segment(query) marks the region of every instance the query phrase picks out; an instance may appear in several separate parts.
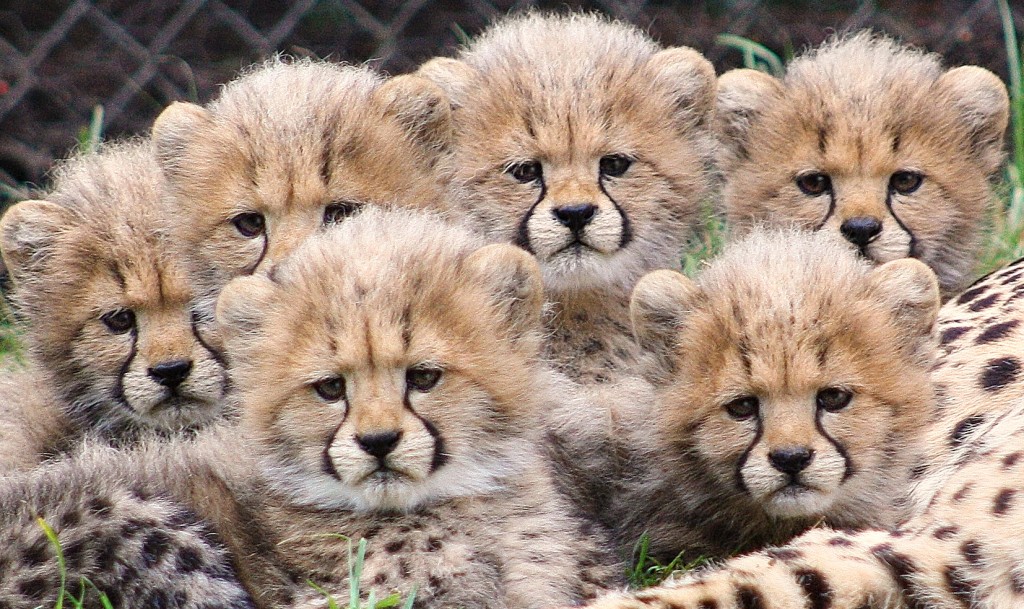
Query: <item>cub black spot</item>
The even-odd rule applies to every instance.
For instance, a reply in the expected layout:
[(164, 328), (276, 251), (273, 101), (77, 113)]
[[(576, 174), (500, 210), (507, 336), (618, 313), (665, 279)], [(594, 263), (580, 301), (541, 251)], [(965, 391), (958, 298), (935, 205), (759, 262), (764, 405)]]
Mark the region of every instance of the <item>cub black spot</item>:
[(792, 548), (771, 548), (766, 551), (766, 553), (773, 558), (785, 561), (792, 560), (802, 557), (804, 555), (800, 550)]
[(1012, 502), (1016, 493), (1016, 490), (1007, 488), (1000, 491), (995, 497), (993, 505), (993, 513), (998, 516), (1004, 516), (1011, 507)]
[(151, 567), (157, 564), (169, 549), (171, 541), (168, 535), (164, 532), (160, 530), (154, 530), (144, 540), (142, 548), (142, 558), (144, 563), (147, 567)]
[(951, 566), (946, 569), (944, 574), (947, 587), (950, 592), (966, 605), (969, 606), (971, 601), (976, 583), (967, 578), (960, 569)]
[(962, 293), (957, 300), (957, 304), (962, 305), (970, 302), (982, 294), (987, 290), (987, 286), (980, 286), (968, 290)]
[(981, 376), (980, 383), (981, 387), (987, 391), (998, 391), (1007, 385), (1014, 382), (1018, 378), (1021, 366), (1019, 360), (1013, 357), (1005, 357), (991, 360), (987, 362)]
[(766, 606), (763, 601), (761, 593), (756, 589), (750, 586), (739, 586), (736, 592), (736, 600), (737, 604), (740, 609), (762, 609)]
[(974, 341), (978, 344), (984, 344), (997, 341), (1003, 339), (1011, 333), (1016, 328), (1020, 325), (1020, 320), (1011, 320), (990, 326), (983, 331)]
[(950, 437), (950, 444), (955, 448), (961, 445), (966, 437), (979, 425), (985, 421), (984, 415), (973, 415), (962, 420), (956, 425)]
[(831, 589), (825, 577), (821, 572), (810, 569), (803, 569), (794, 573), (797, 582), (809, 599), (811, 609), (828, 609), (831, 605)]
[(940, 345), (947, 345), (955, 341), (971, 329), (968, 327), (958, 326), (956, 327), (948, 328), (942, 331), (940, 335)]
[(993, 294), (976, 301), (969, 305), (968, 308), (971, 311), (976, 312), (984, 310), (990, 307), (998, 300), (999, 296), (998, 294)]
[(204, 562), (200, 553), (197, 549), (190, 547), (183, 547), (178, 551), (176, 559), (177, 570), (183, 573), (190, 573), (202, 569)]
[(955, 535), (960, 531), (959, 527), (950, 525), (937, 528), (933, 533), (933, 536), (937, 539), (942, 540), (946, 540)]
[(967, 563), (977, 567), (980, 564), (982, 555), (980, 545), (977, 541), (969, 540), (961, 544), (960, 550), (962, 555)]

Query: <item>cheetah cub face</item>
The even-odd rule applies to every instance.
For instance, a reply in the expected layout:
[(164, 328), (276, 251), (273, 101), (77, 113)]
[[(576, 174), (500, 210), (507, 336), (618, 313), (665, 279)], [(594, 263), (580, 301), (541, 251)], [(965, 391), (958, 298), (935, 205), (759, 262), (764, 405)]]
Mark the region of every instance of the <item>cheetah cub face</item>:
[(539, 320), (542, 291), (536, 263), (524, 252), (506, 244), (484, 247), (467, 233), (446, 228), (439, 220), (422, 215), (376, 212), (367, 210), (338, 229), (314, 238), (266, 276), (255, 276), (232, 281), (218, 300), (218, 319), (224, 324), (244, 424), (264, 442), (274, 481), (304, 505), (361, 510), (410, 510), (429, 500), (485, 492), (499, 487), (504, 477), (516, 472), (534, 397), (527, 394), (539, 343), (533, 332)]
[(57, 394), (68, 404), (77, 423), (116, 436), (132, 430), (149, 428), (170, 432), (202, 426), (224, 415), (221, 402), (226, 379), (221, 360), (195, 333), (192, 312), (195, 291), (185, 263), (168, 242), (169, 220), (161, 205), (163, 181), (148, 143), (108, 145), (99, 152), (72, 158), (57, 169), (54, 189), (42, 200), (20, 202), (7, 211), (0, 223), (0, 246), (13, 283), (11, 298), (18, 318), (25, 322), (27, 347), (57, 385)]
[(662, 49), (640, 30), (593, 15), (554, 16), (536, 13), (501, 21), (469, 45), (457, 59), (437, 58), (423, 65), (418, 73), (438, 83), (451, 96), (456, 127), (453, 154), (446, 162), (455, 198), (491, 240), (511, 242), (537, 256), (547, 288), (557, 291), (621, 284), (629, 288), (646, 269), (676, 265), (681, 242), (696, 223), (699, 204), (707, 186), (705, 169), (711, 153), (710, 114), (716, 89), (713, 68), (699, 53), (687, 48)]
[(152, 130), (157, 152), (182, 219), (174, 236), (198, 262), (196, 274), (214, 294), (232, 277), (265, 270), (309, 236), (345, 220), (365, 206), (396, 204), (431, 209), (441, 205), (441, 190), (433, 168), (439, 147), (450, 138), (450, 109), (441, 91), (427, 80), (407, 75), (388, 80), (368, 69), (307, 60), (271, 60), (228, 84), (218, 98), (205, 107), (175, 102), (159, 116)]
[(889, 501), (884, 484), (912, 464), (916, 436), (932, 403), (928, 378), (933, 326), (940, 306), (935, 275), (917, 260), (900, 260), (871, 269), (827, 235), (786, 231), (755, 231), (707, 268), (696, 283), (673, 271), (657, 271), (644, 277), (635, 289), (631, 306), (635, 330), (643, 345), (656, 356), (650, 375), (658, 388), (660, 439), (678, 459), (693, 458), (728, 506), (778, 519), (810, 519), (839, 514), (841, 519), (872, 513), (879, 502)]
[(870, 261), (882, 263), (905, 257), (920, 258), (936, 272), (945, 296), (960, 289), (972, 268), (984, 218), (993, 196), (989, 179), (1001, 167), (1004, 132), (1008, 121), (1008, 98), (1005, 85), (994, 74), (972, 65), (943, 71), (937, 57), (900, 46), (892, 40), (863, 33), (827, 42), (824, 46), (792, 62), (781, 80), (753, 70), (735, 70), (720, 76), (716, 122), (722, 144), (719, 161), (725, 180), (722, 197), (730, 224), (744, 228), (759, 223), (799, 226), (834, 233)]

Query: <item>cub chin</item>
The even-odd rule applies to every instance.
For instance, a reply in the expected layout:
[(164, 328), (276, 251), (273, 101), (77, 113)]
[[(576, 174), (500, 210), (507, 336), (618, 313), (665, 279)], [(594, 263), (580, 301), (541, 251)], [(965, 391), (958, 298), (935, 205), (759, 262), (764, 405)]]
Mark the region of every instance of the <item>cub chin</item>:
[(744, 230), (757, 224), (792, 225), (833, 233), (868, 260), (879, 264), (905, 257), (921, 259), (936, 273), (945, 298), (963, 288), (973, 268), (987, 213), (993, 200), (992, 179), (1001, 167), (1009, 107), (1006, 87), (995, 74), (974, 65), (943, 70), (938, 57), (903, 46), (888, 38), (865, 32), (836, 38), (793, 61), (781, 79), (748, 69), (730, 71), (719, 78), (716, 123), (720, 141), (719, 166), (724, 177), (723, 202), (729, 225)]
[(657, 271), (644, 277), (634, 290), (631, 306), (635, 333), (650, 357), (645, 373), (655, 387), (655, 415), (632, 431), (628, 444), (637, 451), (637, 470), (613, 502), (612, 514), (622, 545), (632, 544), (646, 531), (655, 555), (670, 558), (678, 554), (719, 557), (788, 538), (820, 522), (839, 527), (890, 526), (904, 514), (911, 472), (921, 457), (920, 435), (935, 406), (928, 375), (934, 350), (933, 331), (940, 304), (936, 276), (921, 262), (904, 258), (873, 268), (828, 234), (781, 230), (756, 230), (731, 246), (693, 281), (674, 271)]

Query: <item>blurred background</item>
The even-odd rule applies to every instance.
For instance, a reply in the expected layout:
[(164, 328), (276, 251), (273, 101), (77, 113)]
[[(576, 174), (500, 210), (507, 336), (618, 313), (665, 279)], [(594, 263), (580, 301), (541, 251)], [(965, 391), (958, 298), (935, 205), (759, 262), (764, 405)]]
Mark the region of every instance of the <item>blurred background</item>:
[[(979, 64), (1008, 79), (1008, 58), (1004, 40), (1005, 16), (996, 0), (904, 0), (891, 2), (739, 0), (712, 2), (664, 2), (652, 0), (599, 0), (588, 2), (530, 2), (519, 0), (304, 0), (293, 2), (222, 0), (3, 0), (0, 4), (0, 205), (27, 196), (34, 185), (43, 186), (51, 163), (90, 138), (145, 133), (161, 109), (174, 100), (207, 101), (242, 67), (276, 52), (370, 64), (393, 74), (410, 70), (432, 55), (452, 53), (458, 44), (504, 13), (532, 8), (596, 10), (642, 26), (665, 45), (688, 45), (703, 51), (721, 70), (744, 65), (744, 55), (736, 46), (716, 43), (716, 36), (725, 32), (762, 44), (783, 59), (833, 32), (870, 27), (944, 55), (949, 65)], [(1024, 0), (1004, 4), (1018, 31), (1024, 30)]]

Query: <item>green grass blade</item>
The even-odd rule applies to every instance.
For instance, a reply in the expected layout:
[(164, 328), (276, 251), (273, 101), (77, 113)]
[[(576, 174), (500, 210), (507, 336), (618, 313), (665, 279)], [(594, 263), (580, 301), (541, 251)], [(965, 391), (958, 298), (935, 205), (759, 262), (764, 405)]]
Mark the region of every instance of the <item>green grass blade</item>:
[(414, 584), (410, 591), (409, 595), (403, 605), (402, 609), (412, 609), (418, 590), (418, 585)]
[(42, 517), (37, 517), (36, 520), (38, 524), (43, 530), (46, 537), (53, 546), (55, 550), (58, 565), (60, 580), (58, 594), (54, 609), (62, 609), (65, 595), (67, 593), (66, 586), (66, 582), (67, 574), (65, 561), (61, 545), (57, 535), (53, 528), (49, 526)]
[(1022, 69), (1019, 46), (1012, 14), (1007, 0), (996, 0), (1001, 20), (1008, 65), (1008, 69), (1010, 84), (1011, 110), (1012, 118), (1013, 164), (1016, 171), (1016, 176), (1011, 176), (1015, 188), (1020, 188), (1024, 175), (1024, 99), (1022, 99)]
[(744, 55), (744, 66), (748, 68), (763, 71), (777, 77), (784, 75), (784, 66), (780, 57), (775, 53), (763, 45), (747, 38), (731, 34), (720, 34), (715, 37), (716, 44), (733, 48), (738, 50)]

